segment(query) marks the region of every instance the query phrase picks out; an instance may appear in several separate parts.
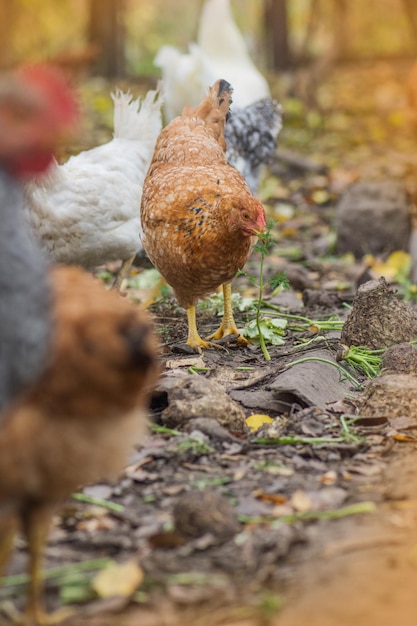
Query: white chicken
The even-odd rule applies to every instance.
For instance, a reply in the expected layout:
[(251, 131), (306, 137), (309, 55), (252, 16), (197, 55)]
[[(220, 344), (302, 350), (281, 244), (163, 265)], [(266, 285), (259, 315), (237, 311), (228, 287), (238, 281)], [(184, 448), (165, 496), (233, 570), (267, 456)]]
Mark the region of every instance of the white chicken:
[(114, 137), (108, 143), (80, 153), (61, 165), (54, 161), (47, 173), (31, 180), (25, 187), (25, 210), (27, 221), (45, 253), (56, 263), (74, 264), (89, 268), (115, 260), (122, 260), (122, 266), (113, 286), (119, 288), (137, 252), (141, 250), (141, 229), (139, 209), (141, 203), (142, 187), (152, 156), (155, 143), (162, 126), (161, 112), (162, 98), (160, 90), (148, 92), (144, 99), (133, 100), (131, 95), (118, 91), (112, 95), (114, 102)]
[(165, 95), (165, 114), (168, 121), (181, 114), (185, 105), (197, 106), (206, 94), (208, 86), (214, 83), (220, 76), (234, 85), (233, 108), (243, 108), (256, 100), (270, 96), (270, 91), (266, 80), (256, 67), (251, 59), (244, 39), (233, 19), (229, 0), (206, 0), (200, 16), (197, 43), (190, 43), (188, 54), (183, 54), (172, 46), (163, 46), (158, 52), (154, 61), (155, 65), (161, 68)]
[(245, 178), (253, 194), (257, 194), (263, 166), (271, 160), (276, 150), (277, 138), (281, 125), (281, 107), (271, 98), (267, 81), (257, 69), (251, 59), (243, 37), (233, 19), (229, 0), (206, 0), (200, 16), (197, 43), (189, 43), (189, 54), (184, 54), (172, 46), (162, 46), (153, 62), (161, 68), (165, 98), (164, 112), (168, 122), (182, 113), (184, 106), (189, 105), (196, 107), (206, 94), (208, 85), (212, 84), (221, 76), (234, 85), (231, 111), (226, 123), (225, 134), (227, 148), (226, 155), (228, 160)]

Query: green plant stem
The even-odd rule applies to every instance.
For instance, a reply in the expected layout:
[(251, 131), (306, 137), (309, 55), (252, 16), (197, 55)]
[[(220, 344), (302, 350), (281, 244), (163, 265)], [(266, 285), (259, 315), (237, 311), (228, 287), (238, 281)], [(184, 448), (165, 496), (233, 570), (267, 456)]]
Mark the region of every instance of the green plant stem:
[(280, 316), (287, 319), (292, 319), (298, 321), (303, 324), (309, 327), (313, 326), (317, 326), (320, 330), (337, 330), (341, 329), (344, 323), (342, 320), (331, 319), (327, 320), (312, 320), (303, 316), (293, 314), (285, 313), (281, 312), (281, 307), (274, 305), (262, 300), (260, 304), (261, 308), (263, 306), (270, 310), (274, 310), (280, 313)]
[[(103, 568), (113, 561), (109, 558), (101, 558), (81, 562), (68, 565), (51, 568), (44, 570), (43, 575), (43, 579), (56, 579), (65, 577), (82, 572), (99, 570)], [(31, 579), (30, 574), (23, 574), (8, 576), (0, 578), (0, 583), (3, 588), (27, 584)]]
[(210, 368), (204, 367), (190, 366), (188, 369), (189, 374), (198, 375), (198, 372), (205, 372), (210, 371)]
[(347, 442), (351, 442), (355, 444), (361, 443), (364, 439), (364, 437), (359, 436), (354, 433), (350, 427), (347, 421), (355, 421), (350, 418), (346, 419), (346, 415), (340, 415), (340, 421), (344, 440)]
[(305, 445), (308, 444), (312, 445), (327, 444), (336, 444), (343, 443), (346, 439), (343, 437), (310, 437), (288, 436), (282, 436), (284, 437), (264, 438), (258, 438), (253, 440), (253, 443), (257, 444), (272, 445), (296, 445), (301, 444)]
[(163, 426), (155, 423), (150, 423), (150, 427), (152, 431), (158, 434), (168, 434), (174, 436), (178, 436), (182, 434), (180, 431)]
[(343, 355), (341, 359), (345, 361), (352, 367), (361, 371), (369, 378), (373, 378), (379, 375), (382, 356), (386, 350), (384, 349), (371, 350), (365, 347), (357, 346), (350, 346)]
[(109, 509), (111, 511), (115, 512), (120, 513), (124, 512), (125, 508), (124, 506), (110, 501), (105, 500), (92, 497), (79, 492), (77, 492), (72, 494), (72, 498), (77, 501), (95, 505), (98, 506)]
[(260, 316), (263, 299), (263, 275), (264, 259), (264, 255), (265, 254), (261, 253), (259, 287), (259, 294), (256, 309), (256, 324), (258, 332), (259, 340), (263, 355), (266, 361), (272, 360), (266, 346), (263, 333), (261, 327), (260, 320)]

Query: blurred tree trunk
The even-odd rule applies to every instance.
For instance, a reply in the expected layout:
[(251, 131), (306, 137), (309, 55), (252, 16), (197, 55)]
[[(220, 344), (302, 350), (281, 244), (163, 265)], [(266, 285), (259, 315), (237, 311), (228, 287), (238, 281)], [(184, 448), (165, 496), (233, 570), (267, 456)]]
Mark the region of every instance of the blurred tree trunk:
[(276, 71), (289, 68), (292, 62), (289, 41), (288, 11), (287, 6), (287, 0), (264, 0), (264, 12), (265, 30), (268, 55), (268, 63), (272, 70)]
[(12, 44), (13, 40), (12, 36), (15, 28), (13, 27), (17, 10), (17, 6), (15, 0), (0, 0), (0, 69), (10, 68), (14, 61), (13, 48)]
[(413, 37), (417, 40), (417, 8), (414, 0), (403, 0), (404, 5), (409, 21)]
[(334, 37), (333, 41), (334, 51), (334, 57), (338, 60), (349, 58), (349, 47), (348, 24), (348, 4), (347, 0), (334, 0)]
[(124, 16), (126, 7), (125, 0), (90, 0), (89, 9), (89, 42), (99, 50), (95, 70), (100, 74), (109, 78), (111, 77), (122, 76), (125, 74), (125, 52), (124, 48), (125, 36)]

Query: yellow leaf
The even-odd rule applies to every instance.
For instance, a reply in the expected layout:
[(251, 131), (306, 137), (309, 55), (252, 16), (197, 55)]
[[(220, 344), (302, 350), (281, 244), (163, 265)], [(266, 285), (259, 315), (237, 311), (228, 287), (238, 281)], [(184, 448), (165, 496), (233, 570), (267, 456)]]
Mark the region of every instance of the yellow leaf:
[(262, 414), (254, 414), (248, 417), (247, 417), (245, 421), (251, 432), (255, 432), (263, 425), (268, 423), (272, 423), (274, 420), (270, 416)]
[(312, 503), (310, 498), (307, 493), (302, 490), (296, 490), (293, 494), (290, 502), (292, 506), (296, 511), (301, 512), (309, 512), (312, 508)]
[(136, 590), (142, 582), (144, 575), (142, 570), (136, 561), (131, 560), (120, 564), (116, 563), (110, 565), (99, 572), (92, 582), (92, 587), (100, 598), (107, 598), (116, 596), (127, 597), (131, 596)]
[(395, 251), (389, 255), (385, 262), (375, 259), (368, 255), (367, 259), (371, 268), (379, 274), (383, 275), (387, 278), (396, 278), (400, 272), (407, 273), (409, 270), (411, 262), (411, 257), (407, 252), (399, 250), (400, 251)]

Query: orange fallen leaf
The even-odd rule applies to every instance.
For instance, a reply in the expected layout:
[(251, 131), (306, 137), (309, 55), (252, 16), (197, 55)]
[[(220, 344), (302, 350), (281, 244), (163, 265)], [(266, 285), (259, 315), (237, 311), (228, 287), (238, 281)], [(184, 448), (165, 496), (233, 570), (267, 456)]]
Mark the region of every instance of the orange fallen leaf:
[(252, 493), (253, 497), (266, 502), (270, 502), (274, 504), (283, 504), (287, 502), (287, 497), (283, 495), (279, 494), (275, 494), (267, 493), (260, 489), (258, 489)]
[(398, 434), (393, 435), (393, 439), (400, 442), (406, 442), (415, 443), (417, 442), (417, 438), (415, 437), (411, 437), (411, 436), (398, 433)]

